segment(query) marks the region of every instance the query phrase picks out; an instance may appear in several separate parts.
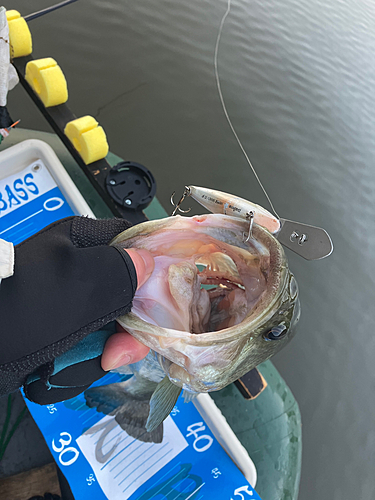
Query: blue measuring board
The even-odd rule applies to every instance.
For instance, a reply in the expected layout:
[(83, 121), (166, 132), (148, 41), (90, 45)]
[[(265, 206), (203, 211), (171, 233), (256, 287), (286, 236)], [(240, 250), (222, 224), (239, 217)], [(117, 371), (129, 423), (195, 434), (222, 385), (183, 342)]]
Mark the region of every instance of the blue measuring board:
[[(180, 396), (174, 409), (164, 423), (164, 436), (161, 444), (145, 443), (129, 436), (117, 423), (114, 417), (105, 415), (87, 406), (83, 394), (61, 403), (40, 406), (25, 399), (27, 406), (40, 429), (52, 454), (68, 481), (76, 500), (184, 500), (244, 500), (260, 498), (217, 441), (200, 414), (192, 403), (185, 404)], [(0, 238), (17, 244), (54, 221), (75, 214), (43, 162), (39, 160), (32, 163), (22, 171), (0, 180)], [(92, 385), (106, 385), (124, 380), (124, 376), (116, 373), (110, 373)]]
[[(106, 416), (87, 406), (83, 394), (64, 402), (43, 406), (25, 401), (44, 436), (53, 456), (66, 477), (76, 499), (115, 500), (236, 500), (261, 499), (222, 448), (192, 403), (184, 403), (182, 395), (178, 400), (176, 405), (164, 423), (164, 437), (160, 444), (144, 443), (128, 435), (117, 423), (114, 416)], [(121, 375), (111, 372), (92, 386), (105, 385), (121, 381)]]

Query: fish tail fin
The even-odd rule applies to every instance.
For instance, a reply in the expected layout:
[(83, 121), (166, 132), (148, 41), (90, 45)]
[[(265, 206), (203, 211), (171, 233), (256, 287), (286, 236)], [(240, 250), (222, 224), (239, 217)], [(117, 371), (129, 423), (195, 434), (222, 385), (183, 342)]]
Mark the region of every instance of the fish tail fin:
[(115, 413), (118, 408), (127, 402), (127, 398), (126, 393), (123, 388), (122, 383), (116, 383), (103, 386), (99, 386), (90, 388), (85, 391), (84, 394), (87, 406), (91, 408), (96, 408), (98, 412), (101, 412), (107, 415), (111, 415)]
[(162, 443), (163, 437), (163, 422), (162, 422), (154, 428), (149, 431), (146, 426), (150, 409), (149, 400), (138, 401), (136, 400), (130, 400), (119, 409), (115, 416), (116, 421), (125, 432), (134, 438), (144, 442)]
[(150, 409), (149, 402), (151, 394), (142, 397), (136, 396), (126, 390), (126, 383), (118, 383), (105, 386), (94, 387), (85, 391), (84, 395), (88, 406), (92, 408), (96, 408), (98, 412), (115, 416), (115, 420), (126, 433), (132, 437), (141, 441), (146, 442), (161, 443), (163, 438), (163, 426), (162, 422), (150, 431), (146, 430), (146, 424)]
[(147, 432), (153, 432), (165, 420), (172, 410), (175, 405), (181, 391), (181, 388), (171, 383), (167, 375), (157, 386), (149, 402), (150, 409), (146, 425)]

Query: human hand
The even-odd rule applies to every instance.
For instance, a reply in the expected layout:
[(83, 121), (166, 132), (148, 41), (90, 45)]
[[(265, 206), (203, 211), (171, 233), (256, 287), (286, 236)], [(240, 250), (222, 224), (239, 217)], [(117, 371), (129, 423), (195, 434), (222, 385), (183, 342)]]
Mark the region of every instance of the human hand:
[[(2, 280), (0, 291), (0, 314), (1, 320), (0, 351), (0, 395), (8, 394), (23, 386), (26, 397), (39, 404), (49, 404), (75, 397), (106, 373), (101, 366), (104, 339), (113, 331), (112, 322), (118, 317), (129, 312), (135, 292), (149, 277), (154, 267), (153, 258), (147, 251), (121, 248), (109, 245), (113, 238), (130, 227), (130, 223), (123, 219), (92, 219), (85, 217), (73, 216), (55, 222), (15, 247), (15, 271), (13, 276)], [(124, 331), (115, 333), (105, 349), (103, 365), (108, 370), (125, 363), (142, 359), (149, 351)], [(17, 327), (14, 331), (15, 311), (17, 316)], [(130, 358), (121, 359), (126, 353)]]
[[(137, 362), (144, 358), (149, 353), (149, 348), (138, 341), (127, 332), (117, 323), (117, 333), (113, 334), (108, 340), (105, 345), (101, 360), (101, 365), (104, 371), (109, 371), (121, 366)], [(154, 268), (154, 260), (151, 254), (146, 250), (126, 249), (133, 262), (136, 271), (138, 284), (137, 289), (139, 289), (147, 280), (150, 276)]]

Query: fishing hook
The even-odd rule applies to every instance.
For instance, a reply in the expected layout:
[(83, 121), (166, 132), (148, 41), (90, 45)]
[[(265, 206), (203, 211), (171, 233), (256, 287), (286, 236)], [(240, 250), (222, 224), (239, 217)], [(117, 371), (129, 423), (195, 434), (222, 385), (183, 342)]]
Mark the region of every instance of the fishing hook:
[[(250, 220), (249, 229), (247, 237), (244, 241), (244, 242), (248, 242), (253, 236), (252, 235), (252, 230), (254, 218), (255, 215), (253, 211), (250, 211), (250, 212), (246, 214), (246, 219), (249, 220)], [(244, 232), (244, 237), (246, 236)]]
[(170, 199), (171, 203), (175, 208), (172, 213), (171, 216), (177, 215), (176, 214), (177, 210), (178, 211), (182, 213), (186, 213), (190, 212), (191, 208), (191, 207), (187, 210), (181, 210), (180, 206), (186, 197), (190, 196), (191, 192), (190, 193), (190, 188), (186, 185), (183, 193), (180, 199), (177, 204), (178, 205), (175, 204), (173, 199), (175, 194), (175, 192), (173, 192)]

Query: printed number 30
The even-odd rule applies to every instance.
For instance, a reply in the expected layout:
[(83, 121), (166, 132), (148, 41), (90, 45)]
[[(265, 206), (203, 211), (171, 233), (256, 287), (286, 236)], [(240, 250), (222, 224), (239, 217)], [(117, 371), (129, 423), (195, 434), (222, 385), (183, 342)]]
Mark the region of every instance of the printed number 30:
[[(239, 496), (241, 500), (245, 500), (245, 498), (242, 494), (241, 492), (247, 493), (249, 496), (253, 496), (253, 492), (250, 490), (249, 489), (248, 485), (245, 485), (245, 486), (238, 488), (234, 491), (234, 496)], [(233, 498), (230, 499), (233, 500)]]
[[(66, 432), (61, 432), (59, 441), (62, 446), (56, 446), (54, 439), (52, 441), (52, 448), (55, 452), (59, 454), (59, 462), (64, 466), (68, 466), (74, 463), (77, 459), (79, 455), (79, 451), (73, 447), (67, 447), (71, 442), (72, 438), (70, 434)], [(69, 460), (64, 460), (64, 455), (69, 452), (73, 453), (73, 457)], [(67, 436), (67, 439), (64, 439), (63, 436)]]

